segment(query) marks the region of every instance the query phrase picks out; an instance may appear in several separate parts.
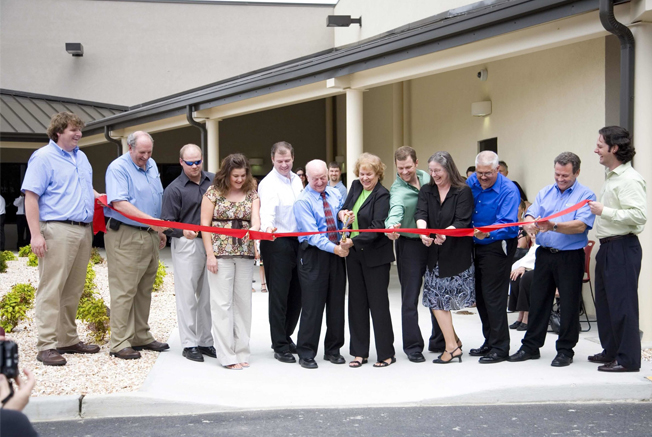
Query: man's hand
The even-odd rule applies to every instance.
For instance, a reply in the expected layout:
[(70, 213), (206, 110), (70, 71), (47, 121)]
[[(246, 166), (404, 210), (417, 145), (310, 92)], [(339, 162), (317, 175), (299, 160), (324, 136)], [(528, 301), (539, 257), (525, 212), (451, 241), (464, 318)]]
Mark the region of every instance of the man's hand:
[[(29, 402), (29, 397), (35, 385), (36, 381), (34, 374), (26, 368), (23, 368), (24, 378), (18, 377), (14, 380), (16, 385), (13, 396), (5, 403), (3, 408), (18, 411), (22, 411)], [(0, 374), (0, 399), (6, 398), (10, 392), (9, 382), (5, 375)]]
[(30, 243), (32, 252), (39, 258), (43, 258), (48, 250), (46, 242), (41, 232), (36, 234), (32, 234)]
[(94, 192), (94, 198), (97, 199), (102, 196), (106, 195), (106, 193), (99, 193), (95, 190), (93, 190)]
[(191, 240), (195, 239), (198, 235), (198, 232), (187, 230), (183, 230), (183, 235), (186, 239)]
[(340, 247), (347, 250), (351, 248), (353, 246), (353, 242), (351, 238), (347, 238), (345, 241), (341, 241), (340, 243)]
[(589, 201), (589, 205), (591, 213), (598, 216), (601, 216), (603, 211), (604, 206), (602, 203), (595, 201)]
[(526, 270), (525, 271), (525, 267), (519, 267), (511, 272), (510, 274), (510, 278), (513, 282), (514, 281), (524, 274)]
[(430, 247), (432, 244), (434, 240), (434, 239), (425, 235), (420, 235), (421, 240), (424, 245), (428, 247)]
[(159, 243), (159, 249), (163, 249), (165, 247), (167, 240), (167, 236), (161, 231), (159, 231), (158, 234), (160, 242)]
[[(274, 234), (277, 230), (277, 228), (275, 227), (268, 227), (266, 231), (268, 233)], [(272, 236), (272, 241), (275, 241), (276, 239), (276, 237), (274, 236)]]
[(343, 258), (349, 255), (349, 250), (339, 245), (337, 246), (335, 246), (334, 251), (335, 254)]
[(476, 228), (474, 230), (474, 237), (478, 238), (476, 239), (482, 240), (488, 237), (489, 237), (489, 233), (483, 232)]
[(531, 222), (531, 223), (523, 225), (523, 228), (530, 238), (536, 238), (537, 232), (538, 234), (539, 230), (536, 225), (536, 222)]
[(536, 227), (538, 228), (540, 232), (548, 232), (553, 230), (554, 224), (554, 223), (548, 220), (544, 221), (539, 221), (535, 223)]
[[(398, 239), (400, 235), (396, 232), (391, 232), (393, 233), (386, 233), (387, 238), (388, 238), (393, 241), (397, 240)], [(388, 229), (396, 229), (400, 228), (401, 224), (399, 223), (400, 224), (391, 225), (386, 228)]]

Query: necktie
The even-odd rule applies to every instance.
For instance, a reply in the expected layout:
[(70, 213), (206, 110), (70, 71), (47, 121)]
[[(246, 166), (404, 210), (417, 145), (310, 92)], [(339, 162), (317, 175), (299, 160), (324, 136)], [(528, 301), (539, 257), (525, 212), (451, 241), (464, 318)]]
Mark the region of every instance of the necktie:
[[(326, 199), (326, 193), (322, 191), (321, 196), (323, 201), (323, 205), (327, 227), (327, 231), (336, 231), (337, 227), (332, 212), (331, 208), (329, 204)], [(328, 235), (329, 240), (335, 244), (339, 244), (338, 235), (336, 232), (330, 232), (326, 235)]]

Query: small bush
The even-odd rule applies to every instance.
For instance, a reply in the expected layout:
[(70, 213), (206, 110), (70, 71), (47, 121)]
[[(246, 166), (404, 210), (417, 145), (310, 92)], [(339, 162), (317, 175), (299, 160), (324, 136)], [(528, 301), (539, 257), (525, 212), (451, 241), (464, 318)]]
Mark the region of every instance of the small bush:
[(7, 268), (7, 264), (5, 258), (0, 253), (0, 273), (2, 273), (6, 272)]
[(106, 336), (110, 331), (110, 321), (108, 311), (103, 299), (97, 294), (95, 280), (96, 274), (93, 267), (93, 262), (88, 262), (86, 277), (84, 287), (77, 311), (76, 318), (87, 323), (94, 341), (97, 343), (103, 342)]
[(167, 274), (165, 265), (159, 260), (159, 263), (153, 287), (153, 291), (160, 291), (162, 288), (165, 276)]
[(37, 267), (38, 265), (38, 258), (35, 254), (30, 252), (28, 256), (27, 266), (33, 267)]
[(19, 250), (18, 256), (21, 257), (28, 257), (29, 254), (32, 253), (31, 249), (31, 245), (28, 245), (21, 247)]
[(36, 289), (30, 284), (23, 283), (14, 285), (11, 291), (4, 296), (0, 301), (0, 324), (8, 334), (26, 317), (27, 312), (32, 308)]
[(12, 251), (8, 250), (4, 250), (0, 255), (2, 257), (6, 260), (4, 261), (13, 261), (17, 259), (17, 258)]
[(99, 250), (95, 247), (93, 247), (91, 253), (90, 262), (93, 264), (100, 264), (104, 262), (104, 258), (100, 255)]

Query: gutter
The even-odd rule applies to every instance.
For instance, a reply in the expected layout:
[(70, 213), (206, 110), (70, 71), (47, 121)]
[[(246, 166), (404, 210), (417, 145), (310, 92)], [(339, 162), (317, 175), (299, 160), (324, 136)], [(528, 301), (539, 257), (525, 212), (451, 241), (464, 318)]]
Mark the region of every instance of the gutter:
[(118, 152), (117, 157), (120, 157), (122, 154), (122, 143), (121, 141), (111, 137), (110, 132), (111, 126), (107, 125), (105, 126), (104, 127), (104, 136), (107, 141), (111, 142), (117, 145), (118, 149)]
[(199, 129), (201, 134), (201, 150), (203, 159), (206, 159), (206, 144), (207, 130), (205, 124), (197, 122), (193, 117), (193, 105), (187, 105), (186, 110), (186, 118), (189, 124)]
[(620, 65), (620, 125), (633, 135), (634, 95), (635, 55), (635, 39), (630, 29), (615, 18), (613, 9), (614, 5), (614, 0), (600, 0), (599, 5), (599, 14), (602, 25), (605, 29), (619, 38), (621, 48)]

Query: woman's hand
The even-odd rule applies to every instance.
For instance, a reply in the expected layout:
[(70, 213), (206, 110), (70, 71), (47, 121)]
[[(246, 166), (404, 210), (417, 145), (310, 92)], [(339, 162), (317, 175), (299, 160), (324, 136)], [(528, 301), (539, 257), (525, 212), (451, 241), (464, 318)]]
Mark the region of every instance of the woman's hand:
[(429, 237), (425, 235), (420, 235), (422, 242), (425, 246), (430, 247), (434, 240), (434, 239)]
[(511, 272), (510, 274), (510, 278), (513, 282), (514, 281), (524, 274), (526, 270), (525, 267), (519, 267)]
[[(13, 396), (4, 404), (3, 408), (19, 411), (22, 411), (29, 402), (29, 397), (35, 385), (36, 381), (34, 374), (26, 368), (23, 368), (24, 378), (18, 377), (14, 380), (16, 385)], [(3, 399), (10, 394), (9, 382), (5, 376), (5, 375), (0, 374), (0, 398)]]
[(207, 259), (206, 266), (208, 271), (214, 274), (216, 274), (218, 270), (217, 260), (215, 256), (213, 254), (209, 254), (208, 256), (207, 254)]

